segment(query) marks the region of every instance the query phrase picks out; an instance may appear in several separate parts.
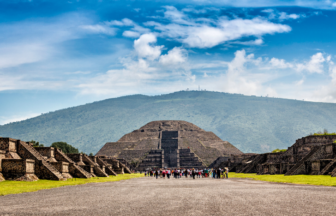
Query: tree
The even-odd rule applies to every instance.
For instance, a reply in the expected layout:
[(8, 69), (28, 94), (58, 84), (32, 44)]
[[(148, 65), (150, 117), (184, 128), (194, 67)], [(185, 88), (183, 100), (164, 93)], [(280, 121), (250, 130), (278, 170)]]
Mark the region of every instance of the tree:
[(44, 144), (38, 144), (40, 143), (33, 140), (31, 140), (30, 143), (33, 143), (33, 147), (44, 147)]
[(52, 143), (51, 147), (57, 148), (61, 149), (64, 153), (79, 153), (79, 150), (76, 148), (65, 142), (56, 142)]
[(93, 156), (93, 153), (90, 153), (89, 156)]

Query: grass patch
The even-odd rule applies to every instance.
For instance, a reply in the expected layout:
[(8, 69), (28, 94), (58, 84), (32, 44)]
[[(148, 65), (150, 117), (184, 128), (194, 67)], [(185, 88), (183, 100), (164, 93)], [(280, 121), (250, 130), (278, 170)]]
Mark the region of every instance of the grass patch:
[(130, 179), (135, 178), (143, 177), (143, 174), (126, 174), (122, 175), (105, 177), (94, 177), (89, 179), (77, 178), (71, 179), (64, 181), (43, 180), (39, 180), (34, 182), (12, 181), (6, 181), (0, 182), (0, 196), (2, 196), (10, 194), (17, 194), (27, 192), (32, 192), (41, 190), (46, 189), (56, 188), (65, 186), (80, 185), (90, 183), (95, 183), (110, 182)]
[(332, 186), (336, 186), (336, 177), (332, 177), (327, 175), (302, 175), (284, 176), (283, 174), (275, 175), (262, 175), (252, 174), (234, 173), (230, 172), (229, 174), (229, 178), (245, 178), (263, 181), (282, 183), (304, 184), (313, 185)]

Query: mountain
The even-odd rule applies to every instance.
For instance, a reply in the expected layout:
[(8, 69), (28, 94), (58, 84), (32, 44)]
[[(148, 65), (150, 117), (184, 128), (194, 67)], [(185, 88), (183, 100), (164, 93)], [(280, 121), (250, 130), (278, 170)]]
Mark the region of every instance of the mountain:
[(267, 152), (277, 148), (282, 149), (292, 145), (296, 140), (313, 132), (321, 131), (325, 128), (331, 132), (336, 130), (336, 104), (328, 103), (318, 103), (276, 98), (259, 97), (206, 91), (182, 91), (169, 94), (156, 96), (134, 95), (114, 98), (79, 106), (56, 111), (23, 121), (0, 126), (0, 136), (24, 140), (35, 140), (47, 145), (57, 141), (64, 141), (87, 153), (95, 153), (107, 142), (114, 142), (118, 140), (124, 135), (131, 132), (152, 121), (161, 120), (183, 120), (194, 124), (203, 129), (214, 133), (223, 140), (229, 142), (244, 152), (253, 152), (258, 153)]

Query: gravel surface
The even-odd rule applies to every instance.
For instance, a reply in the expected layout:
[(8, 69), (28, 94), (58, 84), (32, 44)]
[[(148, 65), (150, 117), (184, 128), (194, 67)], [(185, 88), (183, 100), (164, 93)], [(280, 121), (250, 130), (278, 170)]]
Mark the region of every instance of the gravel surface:
[(0, 197), (0, 215), (138, 215), (257, 215), (336, 215), (336, 188), (330, 187), (283, 184), (270, 183), (243, 179), (184, 179), (157, 179), (146, 177), (116, 182), (97, 183), (44, 190), (28, 193), (4, 196)]

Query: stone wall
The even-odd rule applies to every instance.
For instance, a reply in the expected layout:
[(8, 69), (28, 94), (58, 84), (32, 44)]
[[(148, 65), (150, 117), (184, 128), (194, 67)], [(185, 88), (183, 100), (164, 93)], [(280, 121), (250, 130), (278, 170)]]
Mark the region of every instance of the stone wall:
[(5, 179), (13, 179), (19, 178), (27, 174), (34, 174), (35, 170), (35, 162), (34, 160), (26, 159), (3, 159), (2, 162), (2, 172)]
[(58, 161), (60, 162), (51, 162), (51, 163), (62, 175), (65, 179), (71, 179), (72, 177), (69, 170), (69, 166), (70, 164), (66, 162)]
[(6, 151), (2, 150), (0, 150), (0, 174), (2, 170), (2, 160), (5, 159), (5, 155)]
[(16, 153), (17, 151), (16, 140), (11, 138), (6, 138), (0, 137), (0, 150), (3, 150), (7, 152), (14, 152)]
[(86, 164), (83, 162), (83, 154), (67, 154), (68, 157), (75, 162), (77, 163), (75, 164), (82, 166)]
[(57, 162), (57, 160), (55, 158), (55, 149), (52, 147), (35, 147), (36, 150), (43, 156), (48, 158), (47, 161), (50, 162)]

